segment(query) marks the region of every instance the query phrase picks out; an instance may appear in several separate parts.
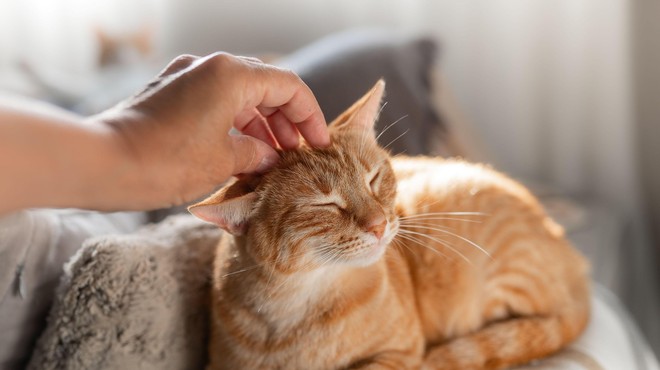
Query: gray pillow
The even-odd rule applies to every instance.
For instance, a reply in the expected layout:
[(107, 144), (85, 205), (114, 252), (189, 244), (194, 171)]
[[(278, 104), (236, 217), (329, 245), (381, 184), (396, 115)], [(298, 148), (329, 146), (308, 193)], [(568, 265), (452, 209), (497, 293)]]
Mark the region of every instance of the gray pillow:
[(369, 90), (379, 78), (384, 78), (387, 84), (385, 100), (387, 104), (382, 111), (377, 126), (377, 132), (398, 119), (402, 120), (390, 128), (379, 138), (380, 144), (388, 146), (394, 154), (403, 153), (410, 155), (429, 154), (432, 135), (447, 135), (447, 129), (434, 108), (431, 93), (431, 71), (435, 62), (436, 44), (429, 38), (408, 38), (383, 30), (354, 30), (324, 38), (278, 61), (277, 65), (295, 70), (309, 86), (316, 96), (327, 120), (331, 121)]

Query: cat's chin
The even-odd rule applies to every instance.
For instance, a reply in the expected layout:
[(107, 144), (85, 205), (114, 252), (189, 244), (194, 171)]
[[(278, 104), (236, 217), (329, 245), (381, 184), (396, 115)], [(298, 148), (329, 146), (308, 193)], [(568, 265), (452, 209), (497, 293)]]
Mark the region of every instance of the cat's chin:
[(357, 256), (350, 259), (347, 264), (357, 267), (365, 267), (373, 264), (380, 260), (384, 254), (388, 244), (383, 241), (379, 241), (365, 250), (364, 252)]

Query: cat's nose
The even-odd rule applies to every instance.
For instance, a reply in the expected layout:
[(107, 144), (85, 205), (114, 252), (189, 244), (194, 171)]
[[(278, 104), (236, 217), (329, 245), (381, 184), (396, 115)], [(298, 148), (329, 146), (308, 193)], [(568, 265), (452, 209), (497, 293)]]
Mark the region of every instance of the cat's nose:
[(384, 233), (387, 225), (387, 221), (384, 215), (381, 214), (372, 218), (367, 222), (366, 227), (366, 231), (372, 233), (380, 240)]

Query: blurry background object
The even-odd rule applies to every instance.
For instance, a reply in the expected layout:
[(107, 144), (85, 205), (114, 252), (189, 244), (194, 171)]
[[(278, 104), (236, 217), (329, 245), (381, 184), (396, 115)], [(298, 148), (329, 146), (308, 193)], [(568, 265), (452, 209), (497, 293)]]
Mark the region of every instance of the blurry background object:
[[(108, 88), (112, 89), (131, 79), (143, 81), (152, 71), (143, 71), (146, 61), (151, 59), (155, 42), (155, 24), (160, 6), (154, 1), (103, 0), (92, 2), (81, 0), (1, 0), (0, 8), (0, 89), (51, 101), (66, 107), (72, 107)], [(105, 102), (104, 107), (114, 102)]]
[[(425, 35), (439, 45), (433, 90), (445, 135), (460, 144), (449, 151), (473, 159), (484, 161), (532, 186), (593, 262), (595, 278), (617, 294), (629, 308), (656, 350), (660, 351), (660, 295), (658, 269), (660, 250), (660, 121), (660, 6), (658, 2), (639, 0), (364, 0), (360, 1), (338, 0), (331, 2), (295, 0), (270, 1), (154, 0), (0, 0), (0, 90), (46, 99), (84, 114), (99, 112), (140, 88), (171, 58), (181, 53), (204, 54), (218, 50), (273, 58), (290, 64), (289, 54), (314, 40), (354, 27), (380, 27), (404, 35)], [(437, 147), (422, 150), (444, 152)]]

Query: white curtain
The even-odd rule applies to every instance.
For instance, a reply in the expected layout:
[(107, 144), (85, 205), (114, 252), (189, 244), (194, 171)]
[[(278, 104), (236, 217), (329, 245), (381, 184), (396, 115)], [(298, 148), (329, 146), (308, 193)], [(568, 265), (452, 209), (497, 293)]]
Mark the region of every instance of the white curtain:
[(425, 1), (428, 10), (422, 12), (424, 27), (441, 39), (446, 50), (441, 63), (459, 101), (472, 122), (484, 138), (490, 156), (497, 166), (515, 176), (546, 182), (578, 195), (593, 194), (604, 199), (626, 213), (635, 213), (639, 205), (639, 187), (635, 164), (630, 60), (631, 50), (628, 19), (628, 3), (623, 0), (465, 0), (458, 1)]

